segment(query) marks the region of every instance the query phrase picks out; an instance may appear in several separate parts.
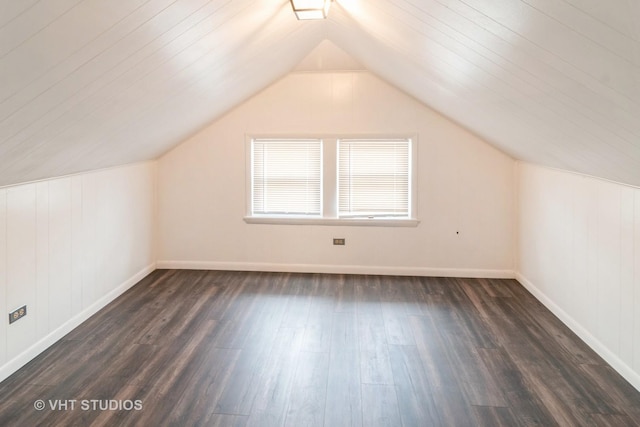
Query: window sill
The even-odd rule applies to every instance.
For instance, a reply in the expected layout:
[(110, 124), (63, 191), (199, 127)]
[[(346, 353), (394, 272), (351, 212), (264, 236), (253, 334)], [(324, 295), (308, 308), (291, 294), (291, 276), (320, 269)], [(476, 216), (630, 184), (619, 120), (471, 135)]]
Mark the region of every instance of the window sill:
[(246, 223), (251, 224), (293, 225), (314, 225), (337, 226), (364, 226), (387, 227), (417, 227), (420, 222), (418, 219), (406, 218), (401, 219), (395, 218), (383, 219), (385, 218), (374, 218), (370, 219), (362, 218), (353, 219), (337, 218), (313, 218), (291, 217), (268, 217), (249, 216), (242, 218)]

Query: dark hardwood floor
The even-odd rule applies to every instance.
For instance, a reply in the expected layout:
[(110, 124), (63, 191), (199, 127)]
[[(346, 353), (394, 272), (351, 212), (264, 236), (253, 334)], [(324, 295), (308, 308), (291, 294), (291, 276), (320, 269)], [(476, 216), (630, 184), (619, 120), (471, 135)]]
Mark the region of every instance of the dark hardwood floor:
[[(640, 393), (635, 390), (514, 280), (461, 279), (237, 272), (157, 270), (0, 385), (0, 426), (72, 425), (155, 426), (478, 426), (640, 426)], [(35, 400), (43, 400), (45, 408), (39, 411), (34, 408)]]

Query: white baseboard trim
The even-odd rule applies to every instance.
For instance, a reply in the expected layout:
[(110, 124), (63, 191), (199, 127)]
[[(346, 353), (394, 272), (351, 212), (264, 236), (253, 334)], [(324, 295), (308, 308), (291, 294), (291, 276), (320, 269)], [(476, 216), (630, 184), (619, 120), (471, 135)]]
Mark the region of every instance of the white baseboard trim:
[(640, 392), (640, 375), (624, 362), (615, 354), (572, 317), (559, 306), (524, 276), (520, 273), (516, 271), (516, 279), (544, 305), (589, 346), (597, 353), (608, 363), (634, 387)]
[(0, 367), (0, 381), (2, 381), (22, 367), (71, 331), (137, 283), (147, 275), (156, 269), (156, 264), (152, 263), (144, 268), (120, 285), (57, 328), (35, 343), (27, 349)]
[(197, 261), (178, 261), (165, 260), (157, 262), (157, 268), (162, 269), (222, 270), (241, 271), (257, 271), (280, 272), (337, 274), (358, 274), (383, 275), (442, 277), (485, 278), (502, 278), (513, 279), (515, 276), (513, 270), (465, 269), (437, 268), (415, 267), (368, 266), (356, 265), (331, 265), (309, 264), (287, 264), (265, 263), (237, 262)]

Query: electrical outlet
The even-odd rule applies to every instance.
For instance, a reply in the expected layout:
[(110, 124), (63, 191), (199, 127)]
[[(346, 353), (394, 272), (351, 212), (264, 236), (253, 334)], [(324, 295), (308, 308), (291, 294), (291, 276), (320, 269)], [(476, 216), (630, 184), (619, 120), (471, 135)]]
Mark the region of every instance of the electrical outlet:
[(333, 245), (342, 245), (344, 246), (346, 242), (345, 243), (345, 238), (333, 238)]
[(27, 306), (25, 305), (9, 313), (9, 323), (11, 324), (25, 316), (26, 316), (27, 312)]

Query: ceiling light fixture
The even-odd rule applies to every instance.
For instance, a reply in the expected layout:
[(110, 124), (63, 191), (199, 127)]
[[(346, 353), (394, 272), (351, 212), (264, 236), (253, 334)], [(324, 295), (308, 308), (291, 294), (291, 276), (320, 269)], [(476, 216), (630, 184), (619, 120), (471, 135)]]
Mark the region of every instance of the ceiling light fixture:
[(330, 5), (332, 0), (290, 0), (294, 12), (298, 20), (307, 20), (326, 19)]

